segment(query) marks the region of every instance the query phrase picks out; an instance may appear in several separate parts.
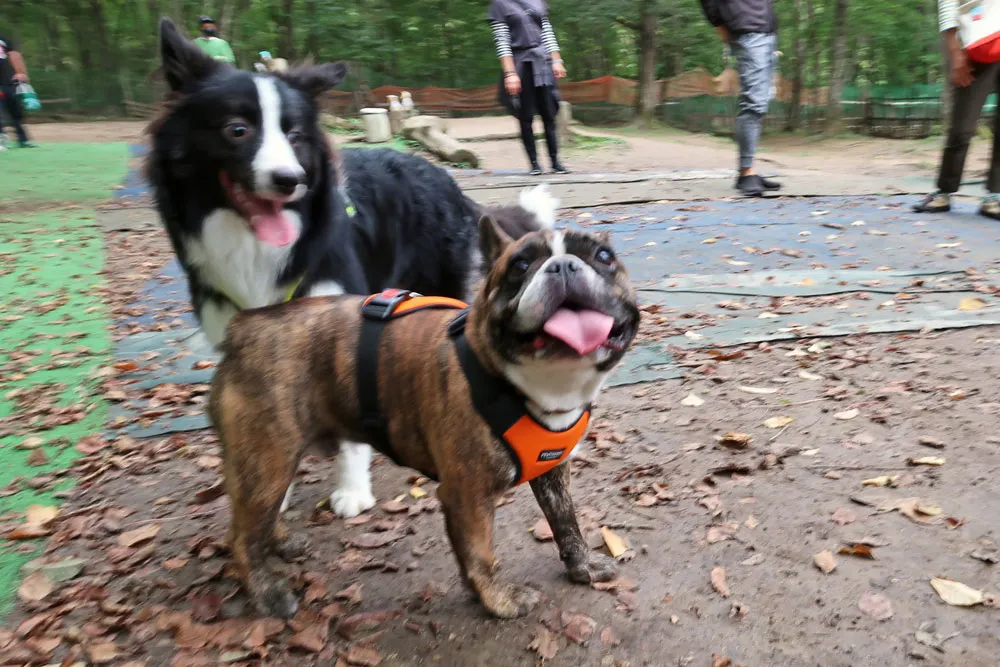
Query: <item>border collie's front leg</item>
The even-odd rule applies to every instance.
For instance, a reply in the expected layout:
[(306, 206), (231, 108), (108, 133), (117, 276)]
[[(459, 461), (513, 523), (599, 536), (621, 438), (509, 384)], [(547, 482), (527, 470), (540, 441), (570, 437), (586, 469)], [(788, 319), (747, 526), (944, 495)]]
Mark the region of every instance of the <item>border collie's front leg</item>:
[(206, 300), (202, 305), (199, 311), (201, 328), (205, 336), (214, 348), (218, 350), (225, 338), (226, 328), (229, 322), (238, 312), (237, 308), (227, 301)]
[(370, 464), (373, 450), (367, 444), (351, 442), (341, 442), (338, 458), (338, 476), (337, 489), (330, 495), (331, 506), (336, 514), (343, 518), (352, 518), (373, 507), (376, 503), (371, 487)]

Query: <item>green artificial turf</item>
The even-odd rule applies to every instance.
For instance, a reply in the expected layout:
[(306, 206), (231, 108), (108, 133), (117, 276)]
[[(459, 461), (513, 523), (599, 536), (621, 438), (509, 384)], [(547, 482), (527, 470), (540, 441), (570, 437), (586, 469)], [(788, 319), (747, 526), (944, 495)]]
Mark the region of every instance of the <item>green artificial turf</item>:
[(120, 183), (124, 174), (128, 155), (126, 143), (52, 143), (29, 149), (18, 148), (15, 143), (7, 150), (0, 153), (0, 206), (7, 210), (14, 205), (22, 203), (56, 203), (106, 199), (114, 187)]

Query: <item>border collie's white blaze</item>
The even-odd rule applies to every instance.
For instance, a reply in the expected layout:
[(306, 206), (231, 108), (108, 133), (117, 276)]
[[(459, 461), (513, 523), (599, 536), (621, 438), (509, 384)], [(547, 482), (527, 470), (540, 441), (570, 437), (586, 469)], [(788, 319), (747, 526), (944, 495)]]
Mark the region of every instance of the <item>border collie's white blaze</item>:
[(284, 196), (274, 190), (274, 175), (283, 172), (289, 172), (302, 181), (305, 177), (305, 171), (298, 159), (286, 133), (282, 128), (282, 100), (275, 81), (272, 77), (255, 77), (254, 82), (257, 90), (259, 104), (261, 112), (260, 145), (252, 162), (256, 195), (278, 197), (286, 201), (296, 201), (304, 196), (307, 190), (307, 186), (300, 182), (291, 196)]

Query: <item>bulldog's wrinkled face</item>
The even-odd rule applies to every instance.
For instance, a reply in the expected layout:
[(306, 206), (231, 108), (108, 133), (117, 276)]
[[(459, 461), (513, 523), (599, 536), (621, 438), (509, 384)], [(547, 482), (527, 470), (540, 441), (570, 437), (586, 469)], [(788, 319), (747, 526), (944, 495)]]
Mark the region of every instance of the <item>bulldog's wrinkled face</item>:
[(635, 298), (624, 267), (609, 244), (609, 235), (575, 230), (546, 230), (530, 233), (513, 242), (490, 218), (484, 218), (480, 226), (480, 238), (484, 258), (493, 265), (480, 297), (485, 300), (487, 333), (490, 349), (507, 363), (521, 364), (536, 361), (573, 359), (590, 360), (599, 371), (608, 370), (618, 362), (635, 337), (640, 317)]

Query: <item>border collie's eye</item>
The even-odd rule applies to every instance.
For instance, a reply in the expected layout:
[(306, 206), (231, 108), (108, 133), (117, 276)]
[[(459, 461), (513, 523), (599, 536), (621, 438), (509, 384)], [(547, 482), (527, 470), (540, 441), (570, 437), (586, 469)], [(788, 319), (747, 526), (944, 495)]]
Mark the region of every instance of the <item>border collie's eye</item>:
[(600, 263), (609, 266), (613, 265), (615, 261), (615, 255), (608, 247), (599, 247), (595, 254), (595, 259)]
[(302, 133), (296, 130), (292, 130), (286, 135), (289, 142), (292, 146), (297, 146), (301, 141), (303, 137)]
[(223, 134), (230, 140), (238, 143), (247, 140), (252, 134), (252, 130), (247, 122), (240, 120), (235, 120), (226, 124), (223, 128)]

